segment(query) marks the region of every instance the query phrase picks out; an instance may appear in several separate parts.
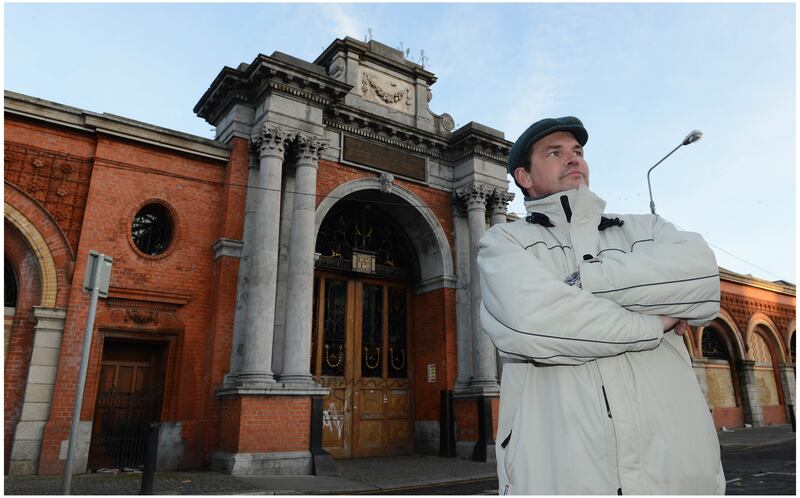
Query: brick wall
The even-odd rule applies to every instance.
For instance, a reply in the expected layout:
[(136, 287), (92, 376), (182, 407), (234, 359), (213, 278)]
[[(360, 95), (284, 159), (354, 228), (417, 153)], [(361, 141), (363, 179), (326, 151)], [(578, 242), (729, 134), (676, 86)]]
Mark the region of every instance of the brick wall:
[[(456, 330), (455, 320), (454, 289), (439, 289), (427, 293), (415, 296), (414, 309), (414, 360), (415, 415), (415, 420), (439, 420), (440, 390), (453, 389), (457, 373)], [(431, 363), (436, 367), (436, 380), (432, 383), (428, 381), (428, 367)]]
[(222, 418), (220, 436), (220, 450), (227, 452), (240, 452), (244, 453), (263, 452), (284, 452), (309, 450), (310, 441), (311, 401), (309, 397), (270, 397), (243, 396), (232, 398), (222, 400)]
[[(247, 171), (247, 141), (235, 145), (236, 167), (228, 168), (228, 164), (116, 138), (71, 131), (22, 120), (6, 119), (6, 152), (10, 159), (5, 178), (18, 188), (21, 196), (35, 200), (64, 233), (74, 256), (74, 275), (70, 289), (58, 296), (68, 311), (50, 420), (46, 426), (40, 470), (43, 474), (62, 472), (64, 462), (58, 459), (61, 442), (68, 437), (89, 298), (81, 290), (87, 252), (92, 248), (114, 257), (111, 287), (142, 291), (141, 299), (156, 303), (165, 295), (183, 295), (184, 303), (173, 313), (184, 329), (177, 343), (177, 357), (168, 373), (174, 382), (161, 419), (182, 422), (187, 452), (198, 455), (205, 449), (201, 441), (216, 439), (216, 425), (207, 421), (214, 418), (213, 386), (219, 384), (227, 368), (238, 262), (225, 258), (215, 264), (211, 247), (219, 237), (240, 238)], [(135, 249), (130, 239), (130, 225), (136, 212), (150, 200), (166, 204), (176, 218), (175, 237), (170, 249), (160, 257), (144, 256)], [(91, 421), (101, 358), (102, 334), (95, 331), (81, 419)], [(13, 374), (6, 377), (6, 406), (20, 407), (19, 394), (8, 386)], [(101, 300), (97, 313), (110, 312), (108, 304)], [(24, 312), (16, 315), (25, 320)]]

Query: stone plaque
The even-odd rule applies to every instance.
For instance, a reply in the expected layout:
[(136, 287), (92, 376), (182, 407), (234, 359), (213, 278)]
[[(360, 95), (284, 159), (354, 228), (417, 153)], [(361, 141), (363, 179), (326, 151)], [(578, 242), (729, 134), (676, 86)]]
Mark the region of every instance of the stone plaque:
[(410, 83), (399, 80), (378, 72), (361, 69), (359, 72), (359, 76), (361, 95), (363, 99), (369, 101), (409, 114), (414, 114), (414, 88)]
[(364, 273), (370, 273), (370, 274), (375, 272), (375, 255), (355, 252), (353, 252), (352, 257), (352, 267), (353, 271)]
[(380, 170), (423, 181), (426, 179), (424, 158), (400, 151), (386, 146), (380, 145), (345, 135), (343, 150), (343, 160), (372, 167)]

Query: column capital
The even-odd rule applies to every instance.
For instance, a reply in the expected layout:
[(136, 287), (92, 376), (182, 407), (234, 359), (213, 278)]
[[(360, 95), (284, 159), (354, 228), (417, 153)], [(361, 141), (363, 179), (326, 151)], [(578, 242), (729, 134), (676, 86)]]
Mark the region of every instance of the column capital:
[(498, 189), (495, 189), (489, 197), (489, 206), (492, 214), (506, 214), (508, 205), (515, 197), (515, 194), (510, 192)]
[(326, 139), (322, 139), (317, 136), (303, 133), (297, 133), (294, 142), (294, 150), (295, 158), (298, 163), (311, 163), (315, 166), (318, 161), (321, 153), (328, 148), (330, 142)]
[(251, 137), (251, 143), (260, 156), (269, 155), (275, 156), (283, 158), (286, 146), (295, 136), (297, 132), (292, 132), (279, 126), (273, 125), (267, 123), (262, 126), (260, 130)]
[(475, 183), (456, 192), (456, 196), (462, 203), (468, 211), (477, 210), (481, 210), (485, 212), (487, 199), (491, 195), (492, 191), (484, 185)]
[(754, 368), (756, 362), (753, 360), (747, 360), (741, 359), (736, 361), (736, 364), (737, 368), (744, 369), (753, 369), (753, 366)]

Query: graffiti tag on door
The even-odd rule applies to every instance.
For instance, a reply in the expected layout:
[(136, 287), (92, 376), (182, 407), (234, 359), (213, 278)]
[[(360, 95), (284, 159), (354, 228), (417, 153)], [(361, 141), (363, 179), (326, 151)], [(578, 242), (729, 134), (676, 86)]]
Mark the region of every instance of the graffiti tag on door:
[(328, 409), (323, 410), (323, 429), (326, 430), (337, 433), (337, 439), (341, 440), (344, 423), (344, 414), (340, 414), (337, 409), (335, 404), (332, 400), (329, 404)]

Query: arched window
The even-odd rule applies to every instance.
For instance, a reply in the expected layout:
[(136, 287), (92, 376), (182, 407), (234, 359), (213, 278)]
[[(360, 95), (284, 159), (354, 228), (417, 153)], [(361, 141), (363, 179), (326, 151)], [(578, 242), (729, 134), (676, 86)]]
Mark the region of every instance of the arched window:
[(16, 307), (18, 292), (18, 285), (16, 275), (12, 266), (7, 257), (4, 258), (5, 269), (4, 290), (4, 307)]
[(402, 228), (386, 213), (376, 205), (357, 201), (341, 201), (325, 218), (319, 230), (316, 243), (316, 251), (320, 256), (316, 263), (317, 268), (370, 274), (376, 277), (414, 281), (419, 273), (415, 253)]
[(717, 330), (711, 328), (707, 328), (703, 331), (701, 344), (703, 356), (710, 359), (726, 360), (730, 362), (730, 355), (727, 346)]

